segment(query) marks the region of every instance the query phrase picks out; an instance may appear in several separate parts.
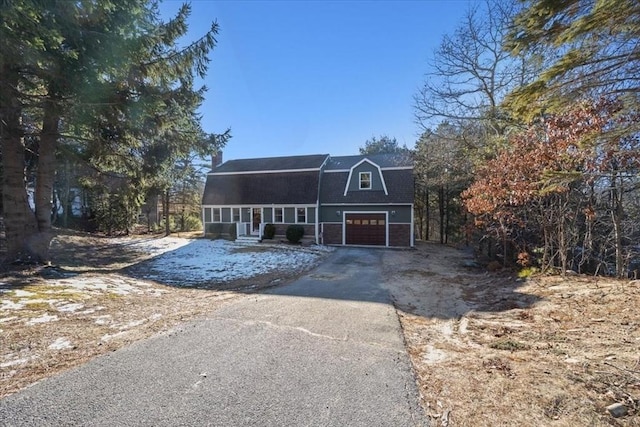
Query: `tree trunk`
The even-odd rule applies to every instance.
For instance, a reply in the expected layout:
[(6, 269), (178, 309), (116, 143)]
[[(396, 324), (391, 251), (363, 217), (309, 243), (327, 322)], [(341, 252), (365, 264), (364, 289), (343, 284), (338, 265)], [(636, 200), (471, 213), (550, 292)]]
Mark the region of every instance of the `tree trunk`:
[(430, 240), (430, 220), (431, 222), (430, 212), (429, 187), (425, 187), (425, 214), (426, 218), (425, 229), (425, 239), (426, 241)]
[(444, 222), (445, 218), (445, 212), (444, 193), (444, 189), (441, 185), (438, 190), (438, 194), (439, 202), (438, 200), (439, 214), (439, 220), (440, 242), (442, 244), (444, 244), (444, 237), (445, 232), (444, 228), (445, 224)]
[(49, 262), (49, 250), (52, 237), (52, 226), (51, 222), (52, 210), (53, 185), (55, 180), (56, 158), (55, 159), (60, 119), (57, 105), (55, 101), (50, 100), (45, 103), (39, 149), (38, 164), (36, 178), (35, 197), (35, 210), (38, 227), (38, 233), (33, 236), (33, 245), (40, 262)]
[(616, 272), (616, 277), (621, 278), (624, 276), (624, 260), (622, 234), (622, 220), (624, 213), (622, 201), (622, 196), (623, 192), (622, 181), (618, 187), (617, 172), (612, 176), (611, 191), (611, 213), (614, 237)]
[(3, 176), (2, 185), (3, 210), (7, 248), (7, 261), (11, 262), (20, 260), (25, 261), (32, 260), (35, 254), (31, 252), (30, 245), (33, 236), (37, 231), (37, 225), (35, 216), (29, 206), (26, 188), (25, 159), (25, 149), (21, 124), (21, 111), (20, 102), (14, 91), (17, 84), (17, 75), (5, 64), (2, 68), (2, 74), (5, 81), (0, 87), (0, 133), (2, 160), (2, 172)]
[(445, 233), (445, 244), (448, 244), (448, 235), (450, 228), (450, 200), (449, 196), (448, 185), (445, 192), (445, 225), (444, 229)]
[(170, 225), (169, 211), (170, 195), (170, 190), (167, 188), (165, 191), (164, 195), (163, 210), (163, 214), (165, 218), (165, 236), (169, 236), (171, 234)]

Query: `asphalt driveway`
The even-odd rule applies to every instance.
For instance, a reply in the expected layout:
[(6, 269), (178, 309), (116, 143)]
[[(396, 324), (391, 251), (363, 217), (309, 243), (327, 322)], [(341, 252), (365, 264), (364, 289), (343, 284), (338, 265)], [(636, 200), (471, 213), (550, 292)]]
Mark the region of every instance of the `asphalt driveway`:
[(26, 390), (0, 401), (0, 425), (19, 426), (89, 425), (97, 426), (421, 426), (427, 423), (418, 404), (418, 395), (396, 315), (387, 293), (381, 286), (381, 250), (341, 248), (319, 267), (292, 284), (234, 301), (213, 312), (209, 319), (186, 324), (172, 331), (98, 358), (76, 369), (41, 382)]

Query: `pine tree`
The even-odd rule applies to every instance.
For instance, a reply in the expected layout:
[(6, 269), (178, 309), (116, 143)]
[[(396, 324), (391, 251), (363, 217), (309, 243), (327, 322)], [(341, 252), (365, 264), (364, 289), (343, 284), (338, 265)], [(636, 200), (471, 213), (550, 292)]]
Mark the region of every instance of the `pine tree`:
[[(129, 217), (135, 210), (150, 182), (178, 157), (196, 149), (202, 151), (210, 140), (200, 128), (200, 116), (195, 112), (202, 101), (205, 89), (193, 89), (195, 77), (206, 74), (209, 53), (215, 45), (216, 22), (201, 39), (184, 48), (178, 46), (177, 40), (187, 33), (188, 4), (182, 7), (175, 18), (165, 23), (159, 20), (156, 2), (148, 0), (83, 0), (78, 2), (25, 0), (24, 2), (0, 2), (0, 107), (3, 171), (3, 209), (8, 246), (8, 260), (28, 259), (43, 263), (49, 259), (48, 249), (51, 238), (51, 203), (57, 152), (69, 152), (60, 144), (70, 140), (76, 145), (78, 158), (95, 172), (86, 179), (97, 188), (109, 188), (109, 183), (125, 182), (118, 203)], [(36, 141), (35, 213), (30, 209), (26, 192), (25, 153), (29, 132)], [(153, 166), (148, 165), (150, 151), (164, 143), (166, 149)]]

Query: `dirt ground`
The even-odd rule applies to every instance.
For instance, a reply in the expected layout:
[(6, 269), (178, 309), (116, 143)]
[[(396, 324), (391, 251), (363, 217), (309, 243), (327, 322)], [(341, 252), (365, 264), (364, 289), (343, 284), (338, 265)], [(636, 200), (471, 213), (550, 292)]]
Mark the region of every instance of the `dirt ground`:
[[(425, 410), (435, 426), (640, 426), (640, 281), (618, 280), (585, 276), (518, 278), (511, 273), (489, 273), (473, 266), (472, 253), (441, 245), (421, 243), (415, 250), (385, 252), (384, 268), (402, 325)], [(620, 410), (626, 414), (616, 418), (606, 408), (615, 403), (622, 404)]]
[[(52, 243), (55, 267), (31, 267), (0, 273), (0, 399), (37, 381), (83, 363), (96, 356), (116, 350), (130, 343), (170, 329), (183, 322), (205, 316), (222, 304), (263, 288), (289, 282), (313, 266), (311, 265), (285, 272), (279, 271), (225, 283), (204, 283), (186, 288), (144, 279), (150, 255), (133, 249), (125, 238), (114, 245), (114, 240), (77, 233), (61, 231)], [(239, 252), (262, 251), (261, 247), (241, 247)], [(145, 236), (144, 240), (162, 237)], [(183, 233), (182, 237), (194, 237)]]

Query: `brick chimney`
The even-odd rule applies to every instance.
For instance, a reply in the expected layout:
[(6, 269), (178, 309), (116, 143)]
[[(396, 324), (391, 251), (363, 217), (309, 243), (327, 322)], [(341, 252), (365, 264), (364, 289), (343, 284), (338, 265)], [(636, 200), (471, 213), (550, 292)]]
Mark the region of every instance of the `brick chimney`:
[(219, 166), (223, 163), (223, 152), (220, 150), (218, 150), (212, 157), (212, 169), (214, 169)]

